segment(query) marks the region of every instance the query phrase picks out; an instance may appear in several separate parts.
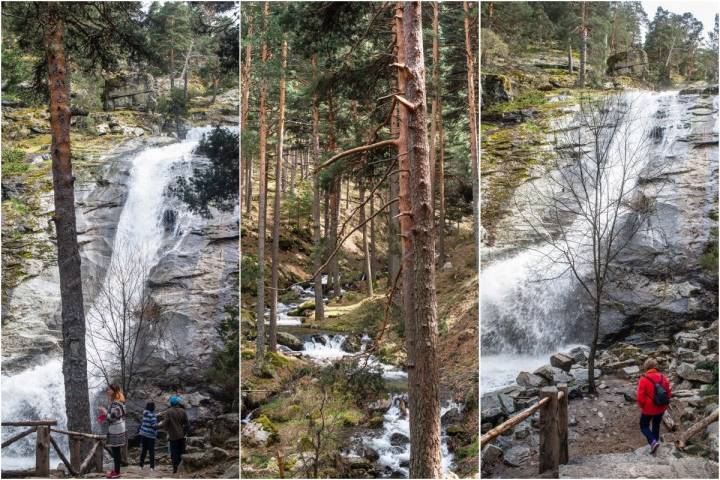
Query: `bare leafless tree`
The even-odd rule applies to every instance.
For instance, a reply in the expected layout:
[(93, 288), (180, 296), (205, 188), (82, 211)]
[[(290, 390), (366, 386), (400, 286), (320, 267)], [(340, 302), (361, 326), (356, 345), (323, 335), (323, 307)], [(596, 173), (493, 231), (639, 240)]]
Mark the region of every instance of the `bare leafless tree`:
[(110, 384), (113, 379), (118, 379), (125, 392), (130, 392), (136, 380), (137, 373), (145, 364), (164, 340), (165, 323), (161, 321), (161, 309), (151, 298), (148, 286), (148, 280), (151, 268), (149, 258), (140, 250), (134, 249), (126, 239), (118, 238), (115, 243), (113, 258), (106, 274), (106, 279), (99, 288), (94, 304), (89, 313), (88, 334), (90, 345), (88, 361), (95, 370), (95, 376)]
[(641, 229), (652, 232), (650, 218), (654, 210), (654, 201), (645, 194), (647, 188), (659, 189), (666, 162), (661, 155), (650, 156), (652, 141), (663, 133), (652, 128), (652, 106), (646, 97), (634, 94), (608, 94), (601, 97), (581, 98), (578, 111), (557, 130), (555, 141), (555, 154), (544, 172), (521, 194), (517, 194), (516, 205), (522, 218), (544, 245), (536, 249), (543, 265), (537, 266), (547, 281), (571, 274), (592, 304), (592, 340), (588, 368), (589, 390), (595, 392), (594, 361), (598, 339), (601, 313), (608, 298), (607, 288), (617, 256), (628, 247)]

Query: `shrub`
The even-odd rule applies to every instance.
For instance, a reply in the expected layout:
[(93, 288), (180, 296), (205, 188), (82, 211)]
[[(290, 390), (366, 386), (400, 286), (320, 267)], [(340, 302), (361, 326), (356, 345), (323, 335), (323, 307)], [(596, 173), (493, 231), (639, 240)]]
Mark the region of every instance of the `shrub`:
[(236, 408), (239, 400), (239, 357), (240, 353), (239, 336), (239, 311), (237, 307), (234, 306), (225, 308), (226, 315), (225, 319), (218, 325), (217, 332), (223, 343), (223, 347), (216, 352), (210, 374), (211, 379), (222, 387), (223, 395), (226, 402), (231, 403), (233, 408)]
[(18, 149), (8, 148), (2, 148), (2, 174), (10, 176), (21, 175), (25, 173), (29, 170), (30, 166), (25, 160), (26, 156), (24, 151)]
[(481, 28), (481, 40), (480, 44), (481, 50), (481, 65), (492, 65), (494, 57), (506, 57), (509, 53), (509, 49), (506, 43), (493, 31), (487, 28)]
[(325, 368), (321, 371), (319, 376), (321, 383), (325, 386), (345, 395), (354, 400), (358, 406), (371, 402), (377, 398), (384, 390), (384, 382), (382, 378), (382, 369), (376, 366), (366, 365), (364, 360), (355, 358), (350, 360), (342, 361), (329, 366)]
[(257, 256), (251, 254), (243, 253), (241, 260), (241, 266), (240, 270), (241, 278), (241, 287), (242, 291), (253, 295), (257, 295), (257, 285), (256, 281), (259, 267)]

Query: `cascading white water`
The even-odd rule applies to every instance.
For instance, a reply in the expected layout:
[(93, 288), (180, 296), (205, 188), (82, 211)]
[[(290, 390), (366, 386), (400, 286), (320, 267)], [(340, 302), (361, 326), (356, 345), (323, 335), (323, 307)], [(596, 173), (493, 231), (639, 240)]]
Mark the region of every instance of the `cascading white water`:
[[(481, 276), (482, 361), (481, 386), (484, 392), (511, 384), (520, 370), (531, 371), (547, 362), (547, 352), (573, 348), (570, 343), (587, 340), (586, 313), (584, 309), (583, 292), (567, 266), (549, 261), (553, 256), (552, 247), (545, 244), (532, 246), (508, 258), (496, 260), (482, 269)], [(645, 160), (637, 164), (638, 170), (630, 172), (631, 183), (635, 184), (642, 172), (653, 160), (671, 157), (679, 147), (677, 139), (688, 132), (686, 107), (679, 101), (677, 92), (629, 92), (624, 94), (619, 105), (627, 104), (630, 110), (623, 133), (615, 138), (609, 150), (611, 154), (605, 187), (611, 199), (622, 183), (622, 160), (611, 156), (620, 154), (620, 142), (626, 142), (630, 150), (640, 145), (656, 127), (662, 136), (660, 142), (649, 147)], [(570, 240), (580, 245), (590, 229), (580, 219), (575, 219), (566, 230), (571, 235)], [(573, 118), (566, 118), (557, 126), (564, 129)], [(582, 276), (585, 271), (581, 265), (579, 271)]]
[[(127, 199), (118, 223), (114, 246), (122, 245), (124, 249), (143, 260), (150, 267), (154, 266), (164, 254), (178, 246), (183, 237), (199, 219), (185, 208), (175, 208), (176, 216), (173, 232), (166, 232), (163, 223), (163, 213), (170, 205), (180, 207), (179, 202), (166, 196), (168, 186), (181, 176), (190, 176), (192, 172), (193, 151), (204, 134), (212, 131), (210, 126), (191, 129), (183, 141), (169, 145), (146, 149), (135, 156), (132, 161)], [(60, 428), (66, 428), (66, 417), (61, 359), (53, 359), (46, 363), (12, 376), (2, 376), (2, 420), (28, 420), (50, 418), (58, 420)], [(2, 450), (2, 463), (6, 468), (26, 468), (34, 465), (34, 437), (29, 436)], [(96, 349), (92, 347), (92, 338), (86, 342), (89, 360), (101, 358), (112, 353), (112, 348), (100, 338), (94, 338)], [(97, 369), (88, 362), (91, 408), (93, 414), (97, 405), (92, 404), (97, 390), (103, 383)], [(87, 329), (98, 328), (98, 309), (108, 308), (99, 301), (86, 314)], [(113, 255), (105, 280), (105, 287), (110, 289), (117, 288), (118, 279), (113, 276), (113, 262), (124, 261), (119, 255)], [(5, 428), (2, 432), (4, 439), (18, 429)], [(67, 442), (62, 435), (58, 440)]]
[[(378, 434), (371, 434), (361, 438), (361, 443), (373, 449), (378, 453), (379, 457), (376, 463), (382, 470), (382, 474), (389, 476), (399, 473), (406, 477), (409, 475), (410, 445), (409, 440), (410, 430), (408, 413), (405, 409), (407, 400), (406, 395), (392, 395), (390, 406), (383, 416), (383, 428)], [(443, 426), (441, 436), (441, 464), (443, 472), (447, 473), (454, 460), (454, 455), (450, 453), (447, 443), (447, 436)], [(445, 403), (441, 408), (441, 417), (447, 412), (454, 408), (461, 409), (460, 405), (451, 401)]]

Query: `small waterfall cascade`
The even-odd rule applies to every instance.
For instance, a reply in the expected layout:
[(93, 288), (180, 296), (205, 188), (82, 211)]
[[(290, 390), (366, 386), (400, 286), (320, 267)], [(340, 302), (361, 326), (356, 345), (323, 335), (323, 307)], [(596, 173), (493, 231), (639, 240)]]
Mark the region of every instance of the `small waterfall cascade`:
[[(587, 314), (583, 294), (576, 280), (565, 264), (554, 263), (552, 246), (542, 243), (528, 247), (510, 256), (496, 260), (484, 267), (481, 273), (482, 362), (481, 383), (483, 392), (509, 385), (521, 370), (531, 371), (547, 362), (547, 354), (557, 350), (571, 348), (573, 343), (587, 340)], [(630, 109), (622, 133), (616, 136), (608, 148), (610, 157), (606, 188), (613, 195), (620, 189), (623, 177), (621, 145), (628, 145), (631, 150), (646, 144), (646, 157), (628, 177), (634, 186), (641, 178), (644, 170), (653, 168), (655, 163), (679, 154), (688, 147), (680, 141), (689, 131), (687, 104), (682, 103), (676, 91), (662, 92), (631, 91), (622, 94), (618, 106)], [(576, 237), (568, 239), (581, 245), (589, 232), (582, 219), (573, 219), (565, 231)], [(558, 128), (567, 129), (573, 117), (565, 117), (558, 121)], [(584, 266), (578, 266), (579, 274), (584, 275)]]
[[(383, 416), (383, 428), (378, 432), (372, 432), (358, 439), (360, 444), (371, 448), (376, 451), (379, 457), (376, 463), (382, 469), (381, 474), (385, 477), (397, 478), (398, 474), (406, 478), (409, 476), (410, 445), (409, 441), (410, 433), (409, 419), (407, 407), (408, 403), (407, 393), (392, 395), (389, 407)], [(454, 460), (454, 455), (449, 452), (447, 442), (448, 438), (443, 425), (441, 435), (441, 455), (442, 469), (444, 473), (448, 472)], [(450, 401), (444, 403), (441, 409), (441, 417), (451, 410), (456, 409), (460, 410), (461, 406), (454, 402)]]
[[(190, 176), (194, 167), (204, 160), (192, 154), (203, 135), (212, 131), (211, 126), (190, 129), (184, 140), (169, 145), (149, 148), (138, 153), (132, 160), (127, 198), (117, 226), (113, 254), (104, 280), (103, 289), (112, 292), (118, 289), (121, 281), (117, 274), (129, 258), (144, 265), (147, 273), (169, 251), (178, 248), (182, 239), (201, 219), (182, 206), (179, 201), (168, 196), (168, 188), (177, 178)], [(42, 365), (11, 376), (2, 375), (2, 418), (9, 420), (57, 419), (60, 428), (66, 428), (62, 359), (55, 358)], [(104, 327), (99, 320), (103, 315), (103, 309), (109, 308), (109, 298), (100, 294), (86, 314), (88, 335), (86, 339), (91, 414), (105, 400), (95, 395), (104, 391), (104, 381), (97, 365), (108, 361), (113, 348), (109, 342), (97, 336), (91, 336), (90, 332)], [(3, 450), (2, 461), (6, 468), (26, 468), (34, 465), (34, 436), (28, 436)], [(18, 429), (3, 428), (3, 437), (10, 436)], [(60, 436), (61, 448), (67, 449), (66, 436)], [(165, 213), (169, 210), (173, 211), (171, 223)]]

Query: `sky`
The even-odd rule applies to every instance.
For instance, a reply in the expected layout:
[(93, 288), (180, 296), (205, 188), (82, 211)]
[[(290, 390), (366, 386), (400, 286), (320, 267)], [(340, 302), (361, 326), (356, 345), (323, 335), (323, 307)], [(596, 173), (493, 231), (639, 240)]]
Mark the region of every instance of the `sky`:
[(641, 1), (643, 8), (647, 14), (650, 22), (653, 19), (658, 6), (675, 13), (681, 14), (687, 12), (692, 13), (695, 18), (702, 22), (704, 28), (703, 33), (703, 38), (707, 40), (707, 33), (713, 29), (715, 14), (720, 12), (720, 2), (717, 0), (680, 0), (646, 1)]

